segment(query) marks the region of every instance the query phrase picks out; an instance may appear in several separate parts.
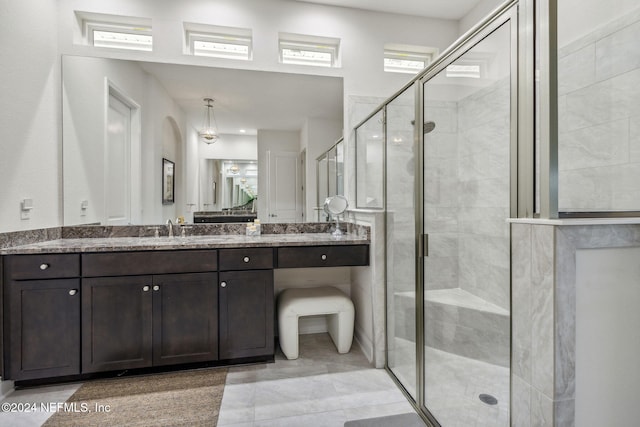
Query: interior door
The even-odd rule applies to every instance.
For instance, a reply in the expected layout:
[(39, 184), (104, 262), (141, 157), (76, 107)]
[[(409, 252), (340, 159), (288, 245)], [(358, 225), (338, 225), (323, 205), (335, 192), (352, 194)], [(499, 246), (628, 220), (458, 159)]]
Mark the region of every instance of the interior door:
[(104, 224), (109, 225), (125, 225), (131, 223), (131, 112), (131, 108), (116, 97), (110, 92), (107, 115), (106, 134), (104, 163), (105, 177), (104, 185), (105, 191)]
[(300, 177), (299, 162), (298, 152), (274, 152), (268, 151), (269, 165), (269, 178), (267, 203), (268, 211), (268, 222), (300, 222), (302, 209)]

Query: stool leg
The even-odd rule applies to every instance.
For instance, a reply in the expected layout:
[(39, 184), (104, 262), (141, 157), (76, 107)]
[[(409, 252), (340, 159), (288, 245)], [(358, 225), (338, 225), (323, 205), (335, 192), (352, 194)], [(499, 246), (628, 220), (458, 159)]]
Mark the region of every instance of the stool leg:
[(354, 328), (354, 318), (355, 316), (353, 311), (343, 311), (336, 314), (329, 315), (327, 316), (328, 330), (331, 338), (339, 353), (343, 354), (349, 352), (352, 344)]
[(299, 355), (298, 325), (298, 316), (283, 316), (278, 319), (279, 327), (279, 339), (280, 347), (287, 359), (297, 359)]

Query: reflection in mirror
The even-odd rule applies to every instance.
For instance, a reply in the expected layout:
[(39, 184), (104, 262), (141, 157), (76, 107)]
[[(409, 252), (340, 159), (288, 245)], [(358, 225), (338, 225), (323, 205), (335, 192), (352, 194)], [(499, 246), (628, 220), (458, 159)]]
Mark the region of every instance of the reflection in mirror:
[[(95, 224), (110, 225), (141, 224), (159, 224), (182, 217), (188, 222), (194, 221), (194, 212), (232, 210), (243, 205), (255, 215), (258, 179), (262, 187), (267, 181), (268, 168), (262, 167), (254, 176), (205, 178), (214, 169), (213, 160), (258, 160), (258, 152), (301, 151), (303, 138), (322, 147), (305, 147), (317, 152), (325, 150), (327, 127), (337, 134), (343, 129), (343, 78), (324, 76), (146, 62), (142, 61), (64, 55), (62, 59), (63, 225)], [(216, 98), (215, 113), (220, 138), (213, 144), (206, 144), (197, 137), (203, 125), (203, 97)], [(162, 158), (175, 163), (174, 203), (162, 204)], [(260, 199), (261, 206), (282, 205), (289, 194), (276, 187), (268, 187)], [(273, 133), (299, 135), (284, 148), (280, 140), (273, 140)], [(302, 135), (303, 124), (322, 119), (323, 126), (308, 126)], [(298, 210), (302, 211), (303, 200), (297, 197)], [(273, 94), (277, 94), (277, 102), (273, 103)]]
[(200, 197), (202, 210), (194, 212), (194, 223), (217, 222), (243, 222), (252, 221), (257, 218), (258, 176), (257, 162), (252, 160), (201, 159), (200, 168), (200, 186), (201, 192)]
[(318, 216), (317, 221), (322, 222), (331, 220), (328, 214), (323, 214), (321, 208), (328, 197), (336, 195), (344, 195), (344, 142), (342, 138), (329, 149), (317, 158), (317, 207)]

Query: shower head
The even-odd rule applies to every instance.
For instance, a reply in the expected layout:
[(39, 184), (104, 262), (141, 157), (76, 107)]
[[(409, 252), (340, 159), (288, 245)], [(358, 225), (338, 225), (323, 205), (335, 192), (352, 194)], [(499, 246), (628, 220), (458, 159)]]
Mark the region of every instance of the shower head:
[(426, 134), (432, 132), (435, 128), (436, 125), (435, 122), (431, 121), (428, 121), (424, 122), (423, 130), (424, 134)]

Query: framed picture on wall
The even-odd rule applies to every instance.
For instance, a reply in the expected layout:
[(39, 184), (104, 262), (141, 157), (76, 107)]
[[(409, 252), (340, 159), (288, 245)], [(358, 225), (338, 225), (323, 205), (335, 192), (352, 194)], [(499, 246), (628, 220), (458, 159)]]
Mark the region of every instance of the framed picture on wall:
[(173, 204), (175, 200), (174, 201), (175, 181), (175, 163), (167, 159), (163, 158), (162, 161), (162, 204)]

